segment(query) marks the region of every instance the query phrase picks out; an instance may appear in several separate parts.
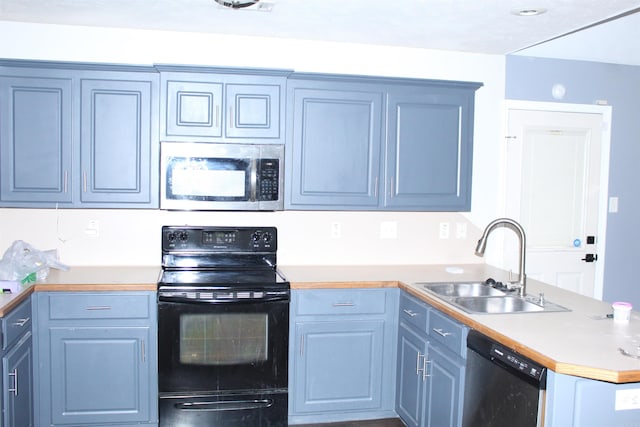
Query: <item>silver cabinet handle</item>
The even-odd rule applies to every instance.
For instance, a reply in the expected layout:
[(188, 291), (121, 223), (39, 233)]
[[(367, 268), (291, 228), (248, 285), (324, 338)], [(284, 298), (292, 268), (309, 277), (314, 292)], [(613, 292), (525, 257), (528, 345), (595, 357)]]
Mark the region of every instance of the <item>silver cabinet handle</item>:
[(233, 122), (234, 119), (233, 114), (233, 109), (230, 105), (229, 110), (229, 128), (233, 128), (234, 127)]
[(377, 198), (378, 196), (379, 178), (378, 176), (375, 177), (374, 192), (374, 197)]
[(87, 175), (86, 171), (87, 170), (83, 171), (83, 192), (87, 193)]
[(16, 367), (13, 371), (8, 374), (9, 377), (13, 377), (14, 385), (14, 387), (8, 389), (8, 392), (13, 392), (15, 397), (16, 396), (18, 395), (18, 372)]
[(145, 341), (143, 340), (141, 340), (141, 349), (142, 363), (144, 363), (146, 362), (146, 358)]
[(218, 128), (220, 124), (220, 106), (218, 105), (216, 105), (215, 112), (215, 127)]
[(86, 310), (91, 311), (107, 310), (111, 310), (113, 308), (110, 306), (90, 306), (86, 307)]
[(302, 358), (304, 355), (304, 335), (301, 335), (300, 338), (300, 357)]
[(443, 337), (447, 337), (452, 335), (452, 333), (450, 332), (446, 332), (442, 330), (444, 329), (438, 328), (433, 328), (432, 330), (438, 334)]
[(69, 171), (65, 170), (63, 176), (63, 192), (66, 193), (67, 193), (68, 189), (68, 172)]
[(423, 382), (429, 377), (432, 375), (428, 374), (428, 364), (430, 364), (432, 362), (428, 360), (426, 356), (425, 356), (423, 360), (422, 378)]
[[(421, 354), (418, 350), (417, 354), (416, 363), (416, 375), (420, 375), (421, 372), (424, 372), (424, 366), (425, 368), (424, 360), (426, 359), (426, 355)], [(421, 357), (423, 360), (422, 364), (421, 362)]]
[(403, 309), (403, 312), (410, 316), (410, 317), (414, 317), (418, 315), (418, 313), (411, 311), (413, 310), (407, 309)]
[(331, 305), (333, 305), (333, 307), (350, 307), (355, 306), (355, 304), (351, 302), (335, 302)]
[(27, 318), (22, 318), (17, 320), (16, 322), (12, 323), (13, 326), (17, 326), (21, 327), (25, 326), (26, 323), (29, 322), (30, 318), (29, 317)]

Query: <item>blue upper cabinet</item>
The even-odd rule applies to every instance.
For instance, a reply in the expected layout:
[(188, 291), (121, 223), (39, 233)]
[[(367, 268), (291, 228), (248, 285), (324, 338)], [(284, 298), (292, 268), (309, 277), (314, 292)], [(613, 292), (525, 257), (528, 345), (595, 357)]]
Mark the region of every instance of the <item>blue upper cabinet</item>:
[(158, 137), (156, 123), (158, 101), (154, 91), (158, 84), (152, 79), (137, 79), (130, 75), (128, 80), (122, 76), (102, 75), (103, 79), (85, 78), (81, 79), (81, 113), (80, 158), (81, 166), (80, 199), (83, 204), (113, 203), (124, 207), (128, 205), (157, 206), (157, 191), (158, 175), (156, 166), (158, 161), (157, 153)]
[(101, 208), (158, 208), (158, 177), (159, 145), (158, 141), (159, 77), (153, 68), (25, 61), (1, 61), (0, 70), (0, 206), (22, 207)]
[(327, 209), (337, 207), (346, 209), (373, 208), (378, 207), (378, 176), (382, 138), (383, 93), (372, 86), (352, 84), (347, 85), (330, 82), (292, 81), (288, 85), (288, 113), (287, 176), (285, 182), (289, 189), (285, 202), (288, 209)]
[(72, 199), (69, 182), (72, 172), (72, 79), (63, 77), (50, 77), (0, 76), (0, 201), (9, 203), (34, 201), (58, 203), (70, 203)]
[(342, 210), (455, 211), (470, 211), (473, 140), (473, 114), (475, 91), (482, 85), (477, 83), (305, 74), (294, 73), (290, 77), (287, 88), (287, 135), (286, 192), (285, 205), (286, 209)]
[(161, 76), (161, 112), (160, 131), (162, 140), (194, 142), (284, 143), (284, 89), (289, 71), (281, 70), (252, 70), (217, 68), (166, 66), (157, 66)]
[(473, 145), (473, 118), (475, 85), (467, 85), (427, 84), (419, 87), (395, 87), (390, 89), (388, 95), (388, 130), (386, 152), (385, 187), (383, 206), (390, 209), (448, 211), (470, 211)]

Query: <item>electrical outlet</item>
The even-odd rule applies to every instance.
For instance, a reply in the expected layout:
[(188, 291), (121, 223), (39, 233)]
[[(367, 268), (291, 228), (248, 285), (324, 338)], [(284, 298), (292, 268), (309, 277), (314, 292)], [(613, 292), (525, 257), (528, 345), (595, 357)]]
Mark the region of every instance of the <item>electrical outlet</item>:
[(618, 201), (619, 201), (618, 197), (610, 197), (609, 200), (609, 213), (617, 213), (618, 211)]
[(332, 222), (330, 226), (330, 234), (332, 239), (341, 239), (342, 232), (341, 227), (341, 223), (339, 222)]
[(450, 224), (447, 222), (441, 222), (439, 226), (439, 235), (440, 239), (449, 239), (450, 231)]
[(465, 239), (467, 235), (467, 223), (462, 222), (464, 223), (456, 223), (456, 239)]
[(380, 224), (380, 239), (397, 239), (397, 221), (382, 221)]
[(86, 227), (85, 226), (84, 233), (88, 236), (95, 237), (99, 237), (100, 232), (100, 228), (99, 221), (97, 220), (89, 220)]
[(636, 388), (630, 389), (616, 390), (615, 395), (615, 410), (625, 410), (640, 409), (640, 389)]

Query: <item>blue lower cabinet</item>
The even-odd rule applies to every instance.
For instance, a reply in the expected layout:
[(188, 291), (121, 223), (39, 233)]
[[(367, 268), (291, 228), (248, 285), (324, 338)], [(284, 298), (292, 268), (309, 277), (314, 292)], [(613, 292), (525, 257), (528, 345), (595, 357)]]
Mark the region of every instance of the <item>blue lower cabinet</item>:
[(466, 360), (466, 337), (468, 328), (429, 305), (403, 292), (400, 297), (396, 397), (396, 411), (408, 427), (461, 427)]
[(33, 362), (31, 299), (27, 299), (3, 318), (0, 321), (2, 325), (2, 348), (0, 352), (2, 361), (2, 374), (0, 382), (2, 386), (2, 416), (0, 424), (7, 427), (34, 427)]
[(428, 352), (428, 384), (426, 413), (424, 427), (451, 427), (460, 426), (462, 421), (462, 408), (466, 361), (449, 351), (430, 345)]
[(292, 315), (290, 362), (289, 419), (290, 424), (297, 424), (391, 417), (395, 416), (394, 410), (395, 357), (394, 344), (396, 335), (394, 319), (397, 315), (397, 289), (341, 289), (337, 290), (302, 290), (293, 292), (291, 311)]
[(402, 322), (399, 327), (398, 344), (397, 386), (396, 395), (396, 411), (408, 427), (418, 427), (422, 425), (425, 406), (424, 402), (427, 389), (425, 368), (428, 342), (427, 337), (416, 332)]
[(36, 295), (38, 306), (38, 391), (39, 403), (38, 414), (40, 425), (80, 425), (84, 426), (108, 424), (115, 426), (144, 425), (157, 425), (157, 390), (156, 309), (155, 294), (142, 292), (105, 293), (40, 293)]

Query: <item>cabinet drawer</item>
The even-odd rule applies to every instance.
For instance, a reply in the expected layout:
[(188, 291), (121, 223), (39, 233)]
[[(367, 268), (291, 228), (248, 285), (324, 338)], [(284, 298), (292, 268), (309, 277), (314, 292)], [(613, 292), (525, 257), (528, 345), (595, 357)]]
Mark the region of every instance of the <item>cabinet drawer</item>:
[(149, 318), (149, 307), (148, 296), (136, 294), (130, 295), (125, 293), (113, 294), (77, 293), (79, 294), (52, 294), (48, 296), (49, 300), (49, 316), (51, 320), (62, 319), (98, 319), (121, 318)]
[(348, 314), (381, 314), (385, 313), (386, 301), (386, 292), (382, 289), (370, 290), (372, 289), (362, 290), (347, 289), (343, 290), (303, 290), (298, 293), (297, 315)]
[(428, 315), (429, 309), (426, 304), (403, 293), (402, 293), (400, 298), (399, 315), (399, 319), (416, 327), (418, 330), (426, 333), (428, 326)]
[(436, 310), (431, 310), (429, 314), (429, 336), (434, 341), (442, 344), (449, 349), (465, 358), (466, 352), (466, 339), (468, 328), (456, 321), (441, 313)]
[(32, 315), (30, 299), (23, 302), (5, 317), (2, 322), (3, 334), (2, 349), (5, 350), (12, 344), (19, 339), (20, 336), (31, 329)]

